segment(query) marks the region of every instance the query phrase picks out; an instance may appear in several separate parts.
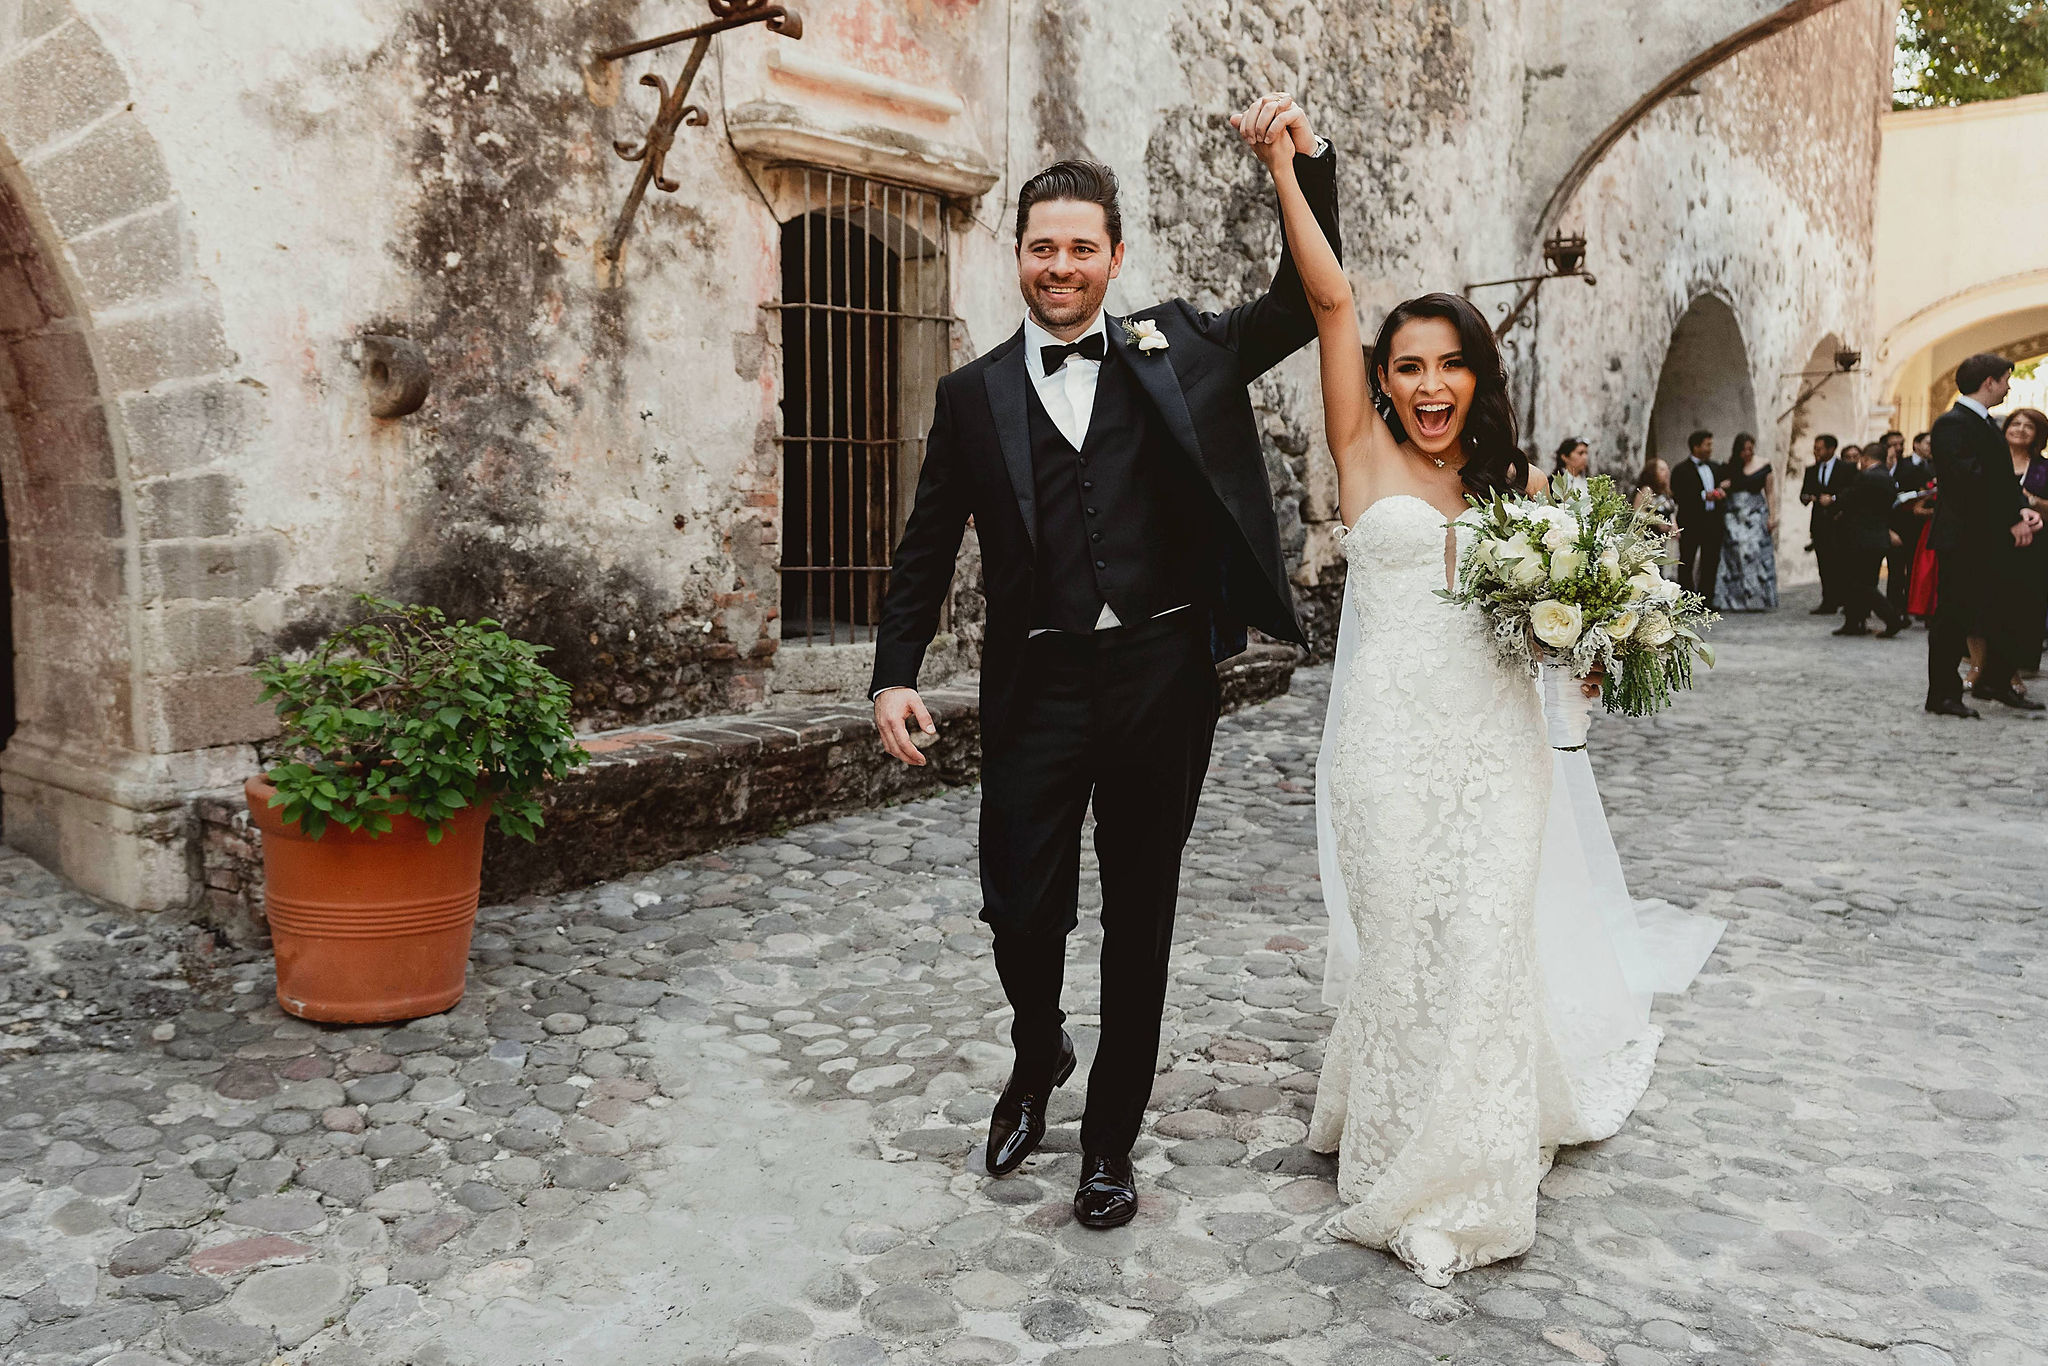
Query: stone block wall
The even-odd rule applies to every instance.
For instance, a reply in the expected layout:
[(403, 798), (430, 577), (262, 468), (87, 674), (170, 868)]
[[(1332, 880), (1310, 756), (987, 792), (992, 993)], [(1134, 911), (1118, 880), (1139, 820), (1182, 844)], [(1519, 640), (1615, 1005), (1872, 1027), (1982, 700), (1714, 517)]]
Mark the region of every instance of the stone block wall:
[[(493, 826), (487, 839), (482, 896), (487, 904), (609, 880), (782, 828), (846, 812), (906, 800), (941, 786), (975, 781), (981, 762), (978, 698), (971, 677), (961, 686), (927, 689), (923, 694), (940, 735), (921, 769), (887, 757), (875, 739), (871, 708), (838, 702), (786, 705), (759, 713), (604, 732), (584, 741), (593, 760), (544, 795), (545, 827), (533, 844), (506, 837)], [(238, 790), (200, 793), (192, 803), (206, 921), (236, 944), (263, 944), (261, 837)], [(1261, 644), (1217, 669), (1223, 710), (1232, 711), (1286, 694), (1300, 654), (1293, 646)]]

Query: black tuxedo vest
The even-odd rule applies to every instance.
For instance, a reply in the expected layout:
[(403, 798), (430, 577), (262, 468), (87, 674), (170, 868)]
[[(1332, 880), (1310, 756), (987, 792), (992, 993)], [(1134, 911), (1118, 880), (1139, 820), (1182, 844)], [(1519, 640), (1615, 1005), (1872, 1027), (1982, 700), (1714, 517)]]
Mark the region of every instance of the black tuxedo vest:
[(1075, 632), (1093, 631), (1106, 602), (1124, 625), (1135, 625), (1171, 608), (1210, 602), (1204, 567), (1213, 549), (1209, 503), (1187, 456), (1181, 452), (1119, 352), (1113, 347), (1099, 373), (1089, 427), (1078, 452), (1053, 422), (1032, 385), (1026, 401), (1038, 516), (1031, 626)]

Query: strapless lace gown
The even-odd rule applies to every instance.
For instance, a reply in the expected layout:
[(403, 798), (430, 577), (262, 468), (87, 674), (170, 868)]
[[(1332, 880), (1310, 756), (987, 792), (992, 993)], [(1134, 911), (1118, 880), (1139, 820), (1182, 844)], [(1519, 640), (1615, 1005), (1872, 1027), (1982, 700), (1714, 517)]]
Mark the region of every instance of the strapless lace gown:
[(1484, 616), (1435, 597), (1446, 585), (1446, 518), (1422, 499), (1397, 495), (1370, 506), (1342, 541), (1356, 648), (1346, 661), (1328, 766), (1331, 836), (1361, 954), (1328, 1042), (1308, 1144), (1338, 1154), (1341, 1210), (1325, 1232), (1394, 1252), (1427, 1282), (1443, 1286), (1458, 1271), (1522, 1253), (1533, 1244), (1538, 1184), (1558, 1144), (1607, 1136), (1626, 1116), (1648, 1079), (1655, 1038), (1614, 1061), (1623, 1076), (1570, 1076), (1546, 1021), (1535, 928), (1535, 898), (1554, 774), (1538, 684), (1497, 657)]

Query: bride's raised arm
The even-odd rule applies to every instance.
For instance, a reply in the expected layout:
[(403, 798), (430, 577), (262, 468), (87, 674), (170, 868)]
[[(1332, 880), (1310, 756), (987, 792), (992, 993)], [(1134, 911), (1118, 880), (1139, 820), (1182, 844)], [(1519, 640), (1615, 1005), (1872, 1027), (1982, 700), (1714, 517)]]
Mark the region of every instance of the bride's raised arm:
[(1271, 173), (1280, 202), (1286, 238), (1317, 326), (1327, 441), (1341, 475), (1383, 448), (1392, 448), (1392, 436), (1373, 407), (1353, 293), (1343, 269), (1299, 185), (1292, 165), (1296, 154), (1312, 154), (1305, 113), (1285, 94), (1265, 96), (1229, 120)]

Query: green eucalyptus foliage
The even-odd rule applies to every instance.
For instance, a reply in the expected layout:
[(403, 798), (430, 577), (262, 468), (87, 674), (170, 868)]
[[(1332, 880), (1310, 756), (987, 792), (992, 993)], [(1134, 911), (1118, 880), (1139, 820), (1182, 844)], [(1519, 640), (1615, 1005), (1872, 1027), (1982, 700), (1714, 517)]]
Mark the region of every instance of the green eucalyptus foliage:
[(570, 725), (570, 688), (538, 661), (547, 647), (513, 639), (494, 620), (449, 622), (439, 609), (359, 596), (370, 616), (360, 624), (335, 633), (304, 659), (270, 658), (258, 671), (266, 700), (275, 699), (287, 757), (266, 773), (283, 818), (317, 839), (331, 821), (353, 831), (389, 832), (396, 814), (422, 819), (436, 843), (455, 813), (488, 800), (501, 832), (531, 841), (543, 820), (538, 790), (588, 760)]
[(1929, 108), (2036, 93), (2048, 88), (2048, 4), (2038, 0), (1903, 0), (1898, 12), (1894, 73), (1895, 108)]

